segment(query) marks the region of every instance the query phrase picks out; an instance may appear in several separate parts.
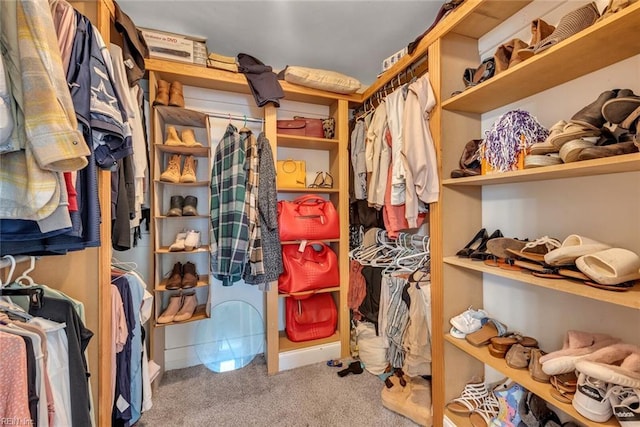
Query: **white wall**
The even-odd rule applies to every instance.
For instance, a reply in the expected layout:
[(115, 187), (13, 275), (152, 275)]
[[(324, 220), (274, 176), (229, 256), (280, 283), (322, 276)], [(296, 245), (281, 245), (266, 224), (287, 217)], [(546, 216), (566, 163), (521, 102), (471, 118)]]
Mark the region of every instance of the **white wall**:
[[(570, 234), (577, 234), (640, 253), (640, 172), (626, 173), (508, 185), (483, 186), (483, 224), (490, 232), (499, 228), (505, 236), (533, 239), (547, 235), (562, 240)], [(509, 329), (521, 331), (538, 339), (543, 350), (552, 351), (561, 348), (565, 332), (570, 329), (609, 333), (631, 343), (640, 344), (640, 311), (523, 284), (485, 274), (484, 281), (485, 309), (508, 325)], [(602, 91), (618, 88), (629, 88), (640, 94), (640, 56), (635, 56), (619, 63), (541, 93), (482, 115), (482, 128), (484, 133), (504, 112), (518, 108), (530, 112), (547, 129), (561, 119), (567, 120), (584, 106), (594, 101)], [(557, 23), (561, 16), (587, 2), (567, 2), (537, 1), (527, 7), (481, 40), (480, 48), (483, 59), (491, 54), (499, 44), (515, 36), (528, 42), (530, 37), (528, 23), (540, 15), (549, 23)], [(599, 10), (603, 9), (608, 1), (598, 1)]]

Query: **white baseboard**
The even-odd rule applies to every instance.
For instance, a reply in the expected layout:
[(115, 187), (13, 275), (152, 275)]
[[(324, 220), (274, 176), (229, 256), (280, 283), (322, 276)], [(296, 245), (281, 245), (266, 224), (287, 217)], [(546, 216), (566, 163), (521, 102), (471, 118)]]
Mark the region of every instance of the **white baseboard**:
[(456, 424), (454, 423), (445, 415), (443, 419), (443, 427), (456, 427)]
[(339, 342), (328, 344), (280, 353), (279, 358), (279, 370), (282, 371), (308, 365), (332, 359), (336, 359), (340, 358), (340, 353), (341, 347)]

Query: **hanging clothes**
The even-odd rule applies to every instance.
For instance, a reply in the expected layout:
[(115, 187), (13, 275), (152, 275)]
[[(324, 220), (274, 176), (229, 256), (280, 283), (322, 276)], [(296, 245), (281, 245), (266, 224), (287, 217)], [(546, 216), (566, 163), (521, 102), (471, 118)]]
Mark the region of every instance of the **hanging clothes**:
[(0, 364), (0, 417), (11, 420), (15, 419), (24, 420), (31, 420), (31, 415), (29, 409), (27, 371), (27, 356), (26, 347), (21, 337), (0, 331), (0, 347), (1, 351)]
[(418, 214), (421, 210), (420, 203), (432, 203), (438, 201), (439, 191), (439, 183), (436, 154), (433, 140), (429, 128), (429, 114), (436, 103), (435, 95), (430, 84), (428, 72), (409, 85), (405, 104), (403, 128), (404, 135), (403, 140), (402, 158), (405, 165), (406, 183), (406, 218), (410, 227), (418, 227)]
[(406, 375), (413, 377), (432, 374), (431, 365), (432, 358), (431, 353), (431, 306), (430, 299), (431, 285), (428, 272), (420, 271), (416, 271), (411, 274), (408, 279), (409, 285), (407, 289), (411, 302), (409, 306), (409, 321), (404, 338), (403, 347), (405, 351), (405, 357), (404, 364), (402, 368)]
[(366, 179), (367, 175), (366, 158), (365, 144), (366, 128), (364, 120), (356, 120), (354, 128), (351, 134), (350, 144), (351, 160), (353, 173), (354, 185), (353, 183), (354, 197), (358, 200), (367, 200), (367, 186)]
[(367, 171), (370, 175), (367, 197), (369, 205), (377, 209), (381, 209), (384, 204), (384, 195), (386, 186), (390, 156), (390, 151), (388, 147), (384, 142), (384, 134), (387, 126), (386, 107), (383, 100), (375, 111), (372, 118), (371, 123), (367, 130), (366, 149), (366, 159)]
[(403, 121), (405, 102), (406, 89), (401, 87), (386, 97), (386, 103), (387, 121), (391, 138), (391, 197), (390, 201), (392, 205), (403, 205), (405, 202), (405, 172), (401, 154), (403, 146)]
[(240, 132), (245, 134), (245, 152), (246, 154), (245, 165), (247, 173), (245, 207), (245, 211), (247, 214), (249, 239), (248, 244), (248, 252), (247, 256), (248, 268), (244, 268), (251, 275), (260, 275), (264, 274), (263, 254), (261, 240), (261, 226), (258, 208), (259, 165), (259, 154), (256, 140), (251, 131), (246, 132)]
[(223, 137), (216, 148), (211, 175), (211, 209), (210, 214), (213, 233), (213, 240), (211, 244), (211, 270), (215, 278), (222, 281), (223, 286), (230, 286), (242, 278), (248, 250), (248, 220), (245, 210), (246, 186), (245, 155), (245, 145), (244, 140), (233, 125), (229, 124)]

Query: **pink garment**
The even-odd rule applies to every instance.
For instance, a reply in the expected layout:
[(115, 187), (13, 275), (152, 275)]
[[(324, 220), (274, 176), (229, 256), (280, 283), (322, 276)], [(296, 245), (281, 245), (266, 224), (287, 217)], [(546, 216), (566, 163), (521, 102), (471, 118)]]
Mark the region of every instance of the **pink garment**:
[(26, 347), (22, 337), (4, 332), (0, 331), (0, 419), (12, 421), (16, 425), (31, 425), (32, 421), (29, 409), (27, 374), (27, 358)]
[(68, 71), (77, 26), (74, 9), (66, 0), (50, 0), (49, 5), (51, 9), (55, 29), (57, 34), (63, 66), (66, 75)]

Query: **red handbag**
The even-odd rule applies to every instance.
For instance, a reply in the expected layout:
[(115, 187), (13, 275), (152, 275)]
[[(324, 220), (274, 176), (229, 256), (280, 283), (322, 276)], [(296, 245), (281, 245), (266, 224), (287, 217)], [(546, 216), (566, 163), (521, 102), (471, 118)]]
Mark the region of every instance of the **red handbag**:
[(337, 324), (337, 309), (333, 298), (330, 293), (321, 293), (303, 297), (287, 297), (285, 303), (285, 330), (289, 340), (296, 342), (325, 338), (333, 335), (336, 330)]
[[(280, 293), (294, 293), (339, 286), (340, 280), (337, 255), (331, 248), (322, 242), (308, 242), (301, 251), (299, 245), (284, 245), (282, 251), (282, 255), (284, 270), (278, 280), (278, 288)], [(319, 246), (319, 250), (315, 249)]]
[(293, 120), (277, 120), (277, 130), (278, 134), (302, 136), (308, 137), (323, 138), (325, 137), (323, 126), (323, 119), (314, 119), (296, 116)]
[(284, 241), (291, 240), (318, 240), (340, 238), (339, 220), (337, 212), (332, 203), (316, 195), (309, 194), (299, 197), (292, 201), (282, 200), (278, 201), (278, 222), (280, 239)]

